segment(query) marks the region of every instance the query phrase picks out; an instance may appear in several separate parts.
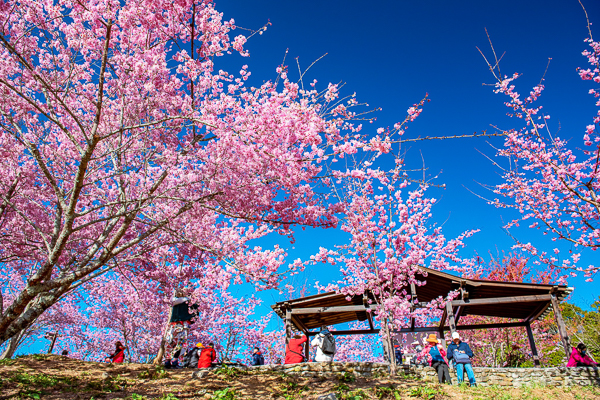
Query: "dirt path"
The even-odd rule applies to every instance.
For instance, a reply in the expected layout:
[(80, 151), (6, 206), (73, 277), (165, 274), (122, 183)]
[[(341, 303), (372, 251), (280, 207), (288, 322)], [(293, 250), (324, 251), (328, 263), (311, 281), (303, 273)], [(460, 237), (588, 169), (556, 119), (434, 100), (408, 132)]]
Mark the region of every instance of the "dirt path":
[(170, 400), (197, 399), (233, 400), (258, 399), (311, 400), (329, 393), (335, 393), (339, 400), (396, 399), (488, 399), (497, 400), (520, 399), (540, 400), (561, 399), (600, 399), (600, 388), (567, 388), (563, 389), (538, 387), (519, 389), (493, 388), (474, 388), (427, 384), (411, 378), (383, 378), (355, 379), (351, 376), (340, 376), (336, 378), (299, 378), (280, 373), (257, 375), (247, 375), (231, 369), (223, 369), (210, 373), (204, 378), (192, 378), (192, 370), (180, 370), (170, 371), (141, 364), (126, 364), (116, 365), (80, 361), (58, 356), (33, 355), (13, 360), (0, 360), (0, 399), (56, 399), (67, 400), (129, 399), (133, 400), (154, 399)]

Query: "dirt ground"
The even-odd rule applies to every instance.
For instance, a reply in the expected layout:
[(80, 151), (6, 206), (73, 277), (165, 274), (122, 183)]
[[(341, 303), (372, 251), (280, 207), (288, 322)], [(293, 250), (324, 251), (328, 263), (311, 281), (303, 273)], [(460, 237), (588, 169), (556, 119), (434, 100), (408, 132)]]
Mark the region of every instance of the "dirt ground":
[(166, 370), (141, 364), (127, 364), (115, 365), (75, 360), (59, 356), (32, 355), (13, 360), (0, 360), (0, 399), (95, 399), (129, 399), (133, 400), (154, 399), (170, 400), (197, 399), (233, 400), (258, 399), (312, 400), (329, 393), (335, 393), (338, 400), (391, 399), (427, 399), (431, 400), (452, 399), (506, 400), (511, 399), (600, 399), (600, 387), (576, 387), (563, 389), (538, 387), (511, 389), (493, 387), (487, 388), (473, 388), (430, 384), (408, 377), (356, 379), (348, 375), (341, 375), (336, 378), (299, 378), (280, 373), (249, 375), (227, 368), (214, 371), (203, 378), (192, 378), (192, 370)]

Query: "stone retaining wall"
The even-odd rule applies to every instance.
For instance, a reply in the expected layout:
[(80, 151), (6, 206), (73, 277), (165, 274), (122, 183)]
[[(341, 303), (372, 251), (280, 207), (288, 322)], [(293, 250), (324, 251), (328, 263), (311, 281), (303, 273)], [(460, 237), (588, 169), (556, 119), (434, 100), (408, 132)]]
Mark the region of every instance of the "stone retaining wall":
[(350, 373), (358, 377), (375, 377), (387, 375), (389, 372), (389, 364), (385, 363), (355, 362), (310, 362), (306, 363), (283, 365), (268, 365), (247, 367), (247, 372), (251, 373), (280, 372), (293, 375), (297, 375), (306, 377), (327, 376), (335, 376), (345, 373)]
[[(579, 386), (600, 385), (600, 379), (599, 372), (591, 368), (580, 367), (568, 368), (564, 367), (544, 368), (497, 368), (473, 367), (474, 373), (478, 385), (483, 386), (497, 385), (503, 387), (518, 387), (535, 385), (550, 386)], [(433, 382), (438, 382), (437, 374), (433, 368), (429, 367), (412, 367), (409, 373), (417, 376), (426, 381)], [(454, 383), (456, 383), (456, 372), (451, 370), (451, 375)]]
[[(474, 367), (475, 376), (478, 385), (483, 386), (497, 385), (503, 387), (518, 387), (531, 385), (554, 386), (577, 386), (600, 385), (600, 376), (597, 370), (582, 367), (572, 368), (561, 367), (555, 368), (496, 368)], [(314, 362), (288, 365), (267, 365), (243, 368), (250, 374), (258, 374), (268, 372), (278, 372), (305, 377), (327, 376), (333, 378), (345, 373), (349, 373), (359, 377), (380, 377), (389, 374), (389, 365), (385, 363), (353, 362), (343, 363), (344, 362), (318, 363)], [(437, 382), (437, 375), (434, 369), (430, 367), (401, 365), (398, 370), (398, 374), (412, 376), (430, 382)], [(452, 382), (456, 383), (456, 372), (451, 370)]]

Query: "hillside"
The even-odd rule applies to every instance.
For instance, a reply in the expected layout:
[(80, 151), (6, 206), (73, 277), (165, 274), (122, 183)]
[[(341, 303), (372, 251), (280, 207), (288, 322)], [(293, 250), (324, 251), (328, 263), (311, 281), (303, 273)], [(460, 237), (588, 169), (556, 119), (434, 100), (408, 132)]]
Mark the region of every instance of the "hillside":
[(356, 400), (377, 399), (512, 399), (600, 399), (600, 387), (548, 388), (537, 387), (520, 389), (492, 388), (474, 388), (427, 384), (408, 377), (356, 379), (350, 376), (341, 376), (336, 379), (294, 377), (284, 374), (245, 375), (231, 369), (220, 369), (202, 378), (192, 378), (192, 370), (167, 371), (142, 364), (130, 364), (116, 365), (75, 360), (59, 356), (32, 355), (12, 360), (0, 360), (0, 399), (130, 399), (134, 400), (151, 399), (173, 400), (178, 399), (218, 399), (222, 400), (255, 399), (299, 399), (306, 400), (315, 399), (330, 393), (336, 393), (338, 399)]

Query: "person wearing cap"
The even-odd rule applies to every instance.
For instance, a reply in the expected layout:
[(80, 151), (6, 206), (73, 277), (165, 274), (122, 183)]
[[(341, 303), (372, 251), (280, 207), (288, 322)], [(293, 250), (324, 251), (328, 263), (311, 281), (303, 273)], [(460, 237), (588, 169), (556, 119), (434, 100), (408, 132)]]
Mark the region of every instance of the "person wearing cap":
[(469, 380), (470, 386), (476, 386), (476, 382), (471, 362), (471, 358), (473, 357), (473, 353), (468, 344), (462, 341), (458, 332), (454, 331), (452, 334), (453, 343), (448, 346), (447, 355), (448, 360), (453, 361), (455, 365), (459, 384), (463, 382), (464, 372), (466, 371)]
[(214, 345), (213, 343), (209, 343), (208, 347), (205, 347), (201, 350), (198, 364), (198, 368), (208, 368), (212, 367), (212, 363), (216, 360), (216, 352), (214, 349)]
[(426, 338), (427, 344), (425, 347), (417, 357), (417, 361), (425, 357), (429, 364), (429, 365), (437, 371), (439, 384), (444, 383), (452, 384), (449, 369), (449, 364), (444, 347), (438, 343), (438, 339), (435, 334), (431, 334)]

